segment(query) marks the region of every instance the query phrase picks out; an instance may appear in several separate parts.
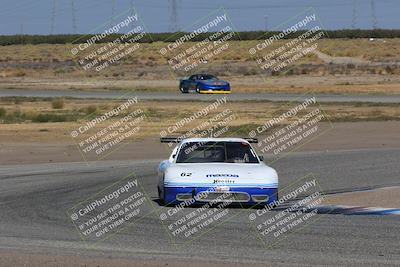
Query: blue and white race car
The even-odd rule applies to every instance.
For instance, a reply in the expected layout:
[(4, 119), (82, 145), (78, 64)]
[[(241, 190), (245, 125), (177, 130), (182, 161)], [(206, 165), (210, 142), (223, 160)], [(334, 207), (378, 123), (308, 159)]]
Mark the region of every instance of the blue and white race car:
[(159, 181), (158, 188), (159, 199), (162, 204), (175, 205), (184, 202), (195, 204), (213, 202), (226, 202), (250, 205), (260, 204), (266, 205), (278, 200), (278, 176), (276, 171), (263, 163), (263, 158), (256, 154), (250, 143), (258, 141), (254, 139), (230, 138), (193, 138), (185, 139), (179, 142), (176, 138), (161, 138), (161, 142), (171, 142), (178, 143), (168, 159), (160, 163), (158, 170)]
[(179, 88), (182, 93), (187, 93), (191, 91), (194, 91), (198, 93), (215, 94), (227, 94), (231, 93), (230, 84), (226, 81), (219, 79), (215, 76), (208, 74), (195, 74), (188, 77), (180, 80)]

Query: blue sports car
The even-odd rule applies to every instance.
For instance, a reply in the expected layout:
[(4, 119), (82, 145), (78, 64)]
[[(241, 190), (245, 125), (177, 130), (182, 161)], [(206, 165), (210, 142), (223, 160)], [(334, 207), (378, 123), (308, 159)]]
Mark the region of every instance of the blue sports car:
[(220, 93), (226, 94), (231, 92), (230, 85), (227, 81), (221, 80), (216, 77), (212, 75), (206, 74), (195, 74), (187, 78), (180, 80), (179, 88), (182, 93), (187, 93), (191, 91), (195, 91), (198, 93), (217, 93), (222, 94)]

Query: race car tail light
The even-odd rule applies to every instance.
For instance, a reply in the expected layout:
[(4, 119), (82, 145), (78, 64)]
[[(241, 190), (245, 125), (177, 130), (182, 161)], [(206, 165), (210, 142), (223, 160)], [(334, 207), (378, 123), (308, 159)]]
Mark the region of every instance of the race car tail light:
[(252, 198), (254, 202), (265, 202), (269, 200), (269, 196), (267, 195), (252, 195)]

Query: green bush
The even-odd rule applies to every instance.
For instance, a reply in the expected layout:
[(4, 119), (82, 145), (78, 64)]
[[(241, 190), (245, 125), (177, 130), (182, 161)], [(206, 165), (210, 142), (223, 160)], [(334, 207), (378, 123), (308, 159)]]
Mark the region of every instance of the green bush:
[(32, 119), (33, 122), (38, 122), (42, 123), (49, 122), (59, 122), (76, 121), (76, 116), (69, 115), (63, 114), (58, 114), (42, 113), (44, 114), (39, 114), (33, 118)]
[[(73, 35), (6, 35), (0, 36), (0, 45), (31, 44), (53, 44), (84, 43), (94, 35), (89, 34), (82, 35)], [(344, 29), (340, 30), (331, 30), (325, 31), (327, 35), (326, 38), (400, 38), (400, 30), (394, 29), (381, 29), (367, 30), (355, 29)], [(176, 33), (151, 33), (144, 36), (139, 42), (144, 43), (150, 43), (160, 41), (171, 42), (175, 41), (187, 33), (183, 32), (178, 32)], [(237, 32), (232, 38), (232, 40), (259, 40), (267, 38), (280, 32), (276, 31), (245, 31), (243, 32)], [(111, 34), (99, 41), (101, 43), (107, 43), (113, 41), (122, 35), (119, 34)], [(201, 41), (215, 33), (211, 32), (200, 34), (191, 40), (195, 41)], [(303, 31), (299, 31), (297, 32), (286, 37), (287, 38), (294, 38), (305, 32)]]
[(2, 107), (0, 109), (0, 118), (5, 117), (7, 113), (6, 109)]
[(53, 99), (52, 102), (52, 108), (55, 109), (62, 109), (64, 106), (64, 99), (62, 98), (56, 98), (58, 99)]
[(93, 105), (91, 105), (87, 107), (86, 110), (86, 114), (89, 115), (96, 112), (97, 110), (97, 106)]

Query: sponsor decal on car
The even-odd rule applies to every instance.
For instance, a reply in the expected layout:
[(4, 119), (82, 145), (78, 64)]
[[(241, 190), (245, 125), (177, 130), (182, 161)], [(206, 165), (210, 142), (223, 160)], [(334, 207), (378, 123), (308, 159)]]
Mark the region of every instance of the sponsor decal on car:
[(238, 178), (240, 176), (236, 174), (208, 174), (206, 175), (207, 179), (209, 177), (234, 177)]

